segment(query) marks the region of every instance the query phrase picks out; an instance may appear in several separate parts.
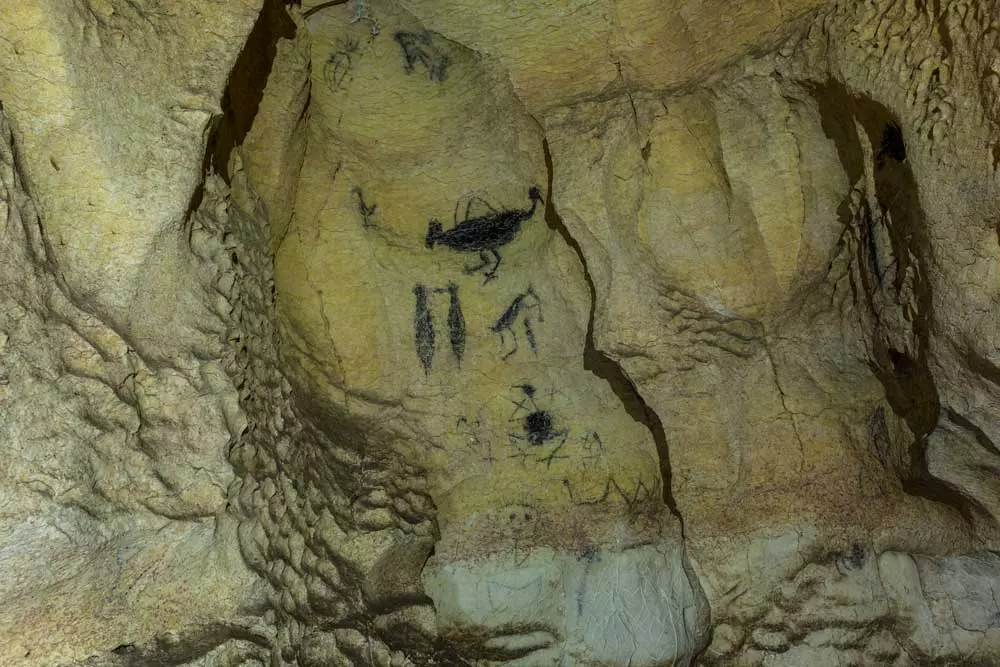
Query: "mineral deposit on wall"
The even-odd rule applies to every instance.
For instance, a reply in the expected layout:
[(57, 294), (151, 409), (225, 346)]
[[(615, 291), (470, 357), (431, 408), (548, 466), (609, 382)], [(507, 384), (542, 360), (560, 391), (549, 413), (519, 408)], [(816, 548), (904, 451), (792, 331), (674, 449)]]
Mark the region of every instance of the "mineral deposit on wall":
[(994, 0), (481, 0), (25, 0), (0, 6), (0, 570), (0, 665), (76, 667), (568, 666), (899, 667), (1000, 664), (1000, 1)]

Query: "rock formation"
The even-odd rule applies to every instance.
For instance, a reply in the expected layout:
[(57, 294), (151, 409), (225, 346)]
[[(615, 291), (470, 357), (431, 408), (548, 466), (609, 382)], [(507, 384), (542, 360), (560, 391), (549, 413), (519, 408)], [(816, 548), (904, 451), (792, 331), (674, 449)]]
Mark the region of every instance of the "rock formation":
[(995, 0), (595, 1), (317, 0), (32, 0), (0, 7), (0, 436), (0, 664), (61, 667), (414, 665), (891, 666), (1000, 664), (1000, 236), (1000, 4)]

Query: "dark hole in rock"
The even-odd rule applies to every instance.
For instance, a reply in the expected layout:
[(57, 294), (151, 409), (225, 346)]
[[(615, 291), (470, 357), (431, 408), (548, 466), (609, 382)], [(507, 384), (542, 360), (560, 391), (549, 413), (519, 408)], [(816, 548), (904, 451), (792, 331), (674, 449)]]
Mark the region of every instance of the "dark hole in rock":
[(881, 139), (880, 156), (890, 158), (898, 162), (903, 162), (906, 158), (906, 151), (901, 128), (897, 122), (890, 122), (885, 125)]

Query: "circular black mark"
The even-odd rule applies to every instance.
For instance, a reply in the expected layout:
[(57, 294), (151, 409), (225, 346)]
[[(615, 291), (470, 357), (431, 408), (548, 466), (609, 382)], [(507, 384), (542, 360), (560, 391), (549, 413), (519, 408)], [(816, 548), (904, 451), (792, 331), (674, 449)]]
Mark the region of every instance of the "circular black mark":
[(553, 419), (550, 412), (542, 410), (538, 410), (528, 414), (523, 421), (523, 427), (530, 445), (540, 445), (554, 438), (557, 434), (553, 429)]

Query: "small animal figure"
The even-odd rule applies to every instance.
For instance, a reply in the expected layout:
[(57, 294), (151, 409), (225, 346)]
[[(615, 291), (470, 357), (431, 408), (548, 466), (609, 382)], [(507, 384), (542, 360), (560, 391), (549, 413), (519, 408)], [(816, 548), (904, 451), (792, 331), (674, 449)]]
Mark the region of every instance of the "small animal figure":
[[(543, 200), (538, 187), (534, 186), (529, 189), (528, 195), (531, 202), (531, 208), (522, 210), (515, 209), (500, 211), (493, 211), (481, 216), (469, 218), (467, 209), (465, 219), (459, 223), (456, 219), (454, 227), (445, 232), (437, 219), (430, 221), (426, 238), (426, 246), (432, 249), (439, 243), (461, 252), (479, 252), (480, 264), (465, 266), (465, 273), (472, 274), (485, 268), (483, 285), (494, 279), (501, 261), (498, 249), (514, 240), (518, 236), (523, 222), (533, 217), (538, 203)], [(492, 261), (487, 252), (492, 253)]]
[(370, 229), (378, 226), (374, 220), (377, 208), (377, 204), (373, 204), (369, 205), (365, 202), (363, 192), (360, 187), (355, 187), (351, 190), (355, 195), (358, 201), (358, 210), (362, 217), (362, 224), (364, 229)]
[(510, 335), (513, 341), (513, 347), (502, 357), (504, 361), (517, 352), (519, 348), (515, 327), (517, 320), (522, 318), (525, 335), (534, 354), (538, 352), (536, 339), (531, 324), (531, 320), (527, 313), (533, 310), (537, 311), (539, 321), (544, 321), (541, 312), (541, 301), (530, 285), (525, 292), (517, 295), (505, 311), (490, 328), (494, 333), (501, 335), (501, 345), (506, 345), (506, 334)]

